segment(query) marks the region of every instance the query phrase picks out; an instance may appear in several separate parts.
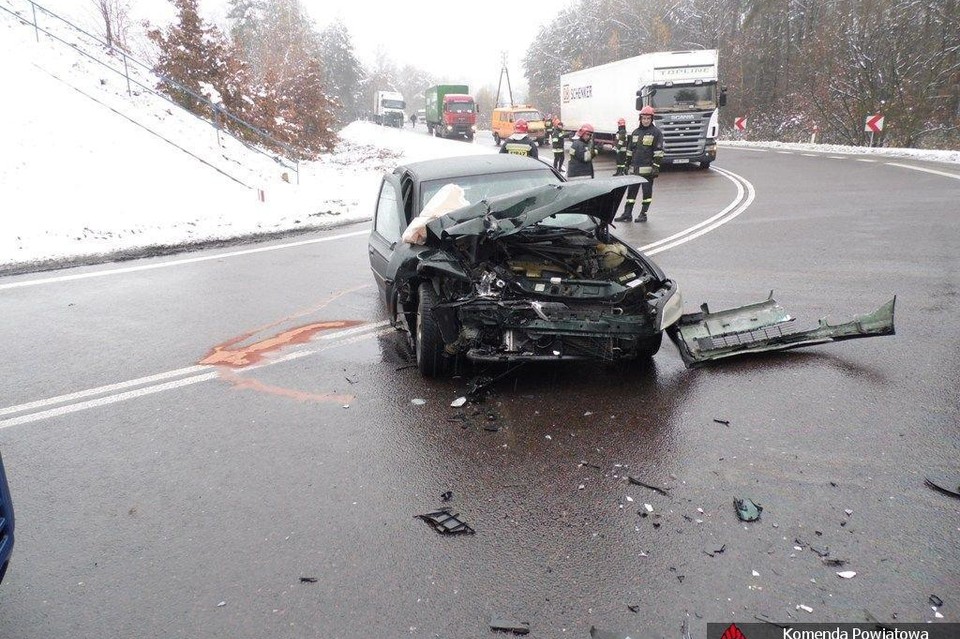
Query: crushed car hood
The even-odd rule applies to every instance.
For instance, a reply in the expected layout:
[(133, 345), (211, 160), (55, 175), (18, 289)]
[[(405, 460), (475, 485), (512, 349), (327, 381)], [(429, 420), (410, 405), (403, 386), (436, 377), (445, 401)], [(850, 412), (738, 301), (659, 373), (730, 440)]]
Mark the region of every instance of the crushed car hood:
[(679, 321), (669, 329), (669, 335), (677, 346), (685, 363), (689, 367), (745, 353), (784, 350), (843, 340), (895, 334), (894, 321), (895, 297), (872, 313), (859, 316), (846, 323), (830, 324), (824, 317), (815, 329), (801, 330), (794, 327), (792, 317), (774, 300), (772, 291), (769, 298), (762, 302), (711, 313), (705, 303), (701, 307), (702, 312), (682, 315)]
[(433, 238), (442, 240), (473, 236), (496, 239), (510, 235), (559, 213), (577, 213), (591, 216), (606, 224), (611, 223), (616, 214), (625, 191), (631, 184), (638, 184), (646, 180), (639, 177), (620, 177), (551, 184), (483, 200), (474, 204), (451, 212), (428, 223), (427, 228)]

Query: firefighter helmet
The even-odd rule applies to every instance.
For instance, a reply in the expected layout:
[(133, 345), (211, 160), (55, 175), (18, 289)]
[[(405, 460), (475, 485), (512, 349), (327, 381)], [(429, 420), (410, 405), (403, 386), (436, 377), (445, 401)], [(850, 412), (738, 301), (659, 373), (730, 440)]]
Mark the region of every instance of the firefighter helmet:
[(527, 121), (524, 119), (517, 119), (514, 124), (514, 133), (522, 133), (527, 134), (529, 129)]
[(619, 118), (617, 123), (619, 127), (620, 126), (625, 126), (626, 124), (626, 122), (624, 118)]
[(576, 137), (581, 138), (588, 133), (592, 135), (594, 132), (594, 128), (590, 123), (586, 123), (581, 125), (576, 134)]
[(639, 113), (641, 117), (645, 115), (653, 116), (655, 115), (655, 111), (652, 106), (647, 105), (642, 108)]

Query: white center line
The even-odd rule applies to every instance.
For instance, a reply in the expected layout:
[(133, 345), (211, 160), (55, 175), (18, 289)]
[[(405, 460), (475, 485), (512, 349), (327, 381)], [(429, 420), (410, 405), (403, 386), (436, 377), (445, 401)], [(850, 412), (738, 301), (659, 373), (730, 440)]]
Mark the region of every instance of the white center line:
[(819, 154), (807, 153), (800, 154), (806, 157), (819, 157)]
[(840, 159), (838, 160), (848, 159), (844, 156), (838, 156), (834, 155), (832, 156), (828, 156), (829, 159)]
[(777, 151), (777, 153), (782, 154), (793, 154), (793, 152), (791, 151)]
[(871, 159), (861, 158), (857, 158), (857, 161), (862, 162), (871, 163), (875, 163), (878, 161)]
[(369, 230), (359, 231), (288, 243), (240, 250), (218, 254), (125, 267), (68, 275), (0, 284), (0, 290), (4, 290), (108, 276), (184, 265), (245, 255), (274, 251), (294, 247), (337, 240), (351, 237), (369, 234)]
[(890, 162), (886, 162), (887, 165), (919, 171), (933, 174), (955, 179), (960, 179), (960, 175), (916, 166)]

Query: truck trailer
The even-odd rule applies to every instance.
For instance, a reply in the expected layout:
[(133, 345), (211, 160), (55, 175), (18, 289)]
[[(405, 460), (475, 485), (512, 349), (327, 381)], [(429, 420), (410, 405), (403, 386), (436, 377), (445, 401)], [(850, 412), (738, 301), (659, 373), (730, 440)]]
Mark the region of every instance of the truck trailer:
[(664, 135), (664, 164), (699, 163), (701, 168), (707, 168), (716, 157), (718, 126), (718, 108), (726, 103), (724, 91), (718, 87), (718, 50), (693, 50), (649, 53), (562, 75), (560, 88), (561, 116), (565, 130), (574, 132), (585, 122), (595, 127), (595, 140), (613, 144), (619, 118), (627, 119), (627, 131), (632, 131), (638, 124), (638, 110), (649, 104), (656, 112), (654, 121)]
[(431, 135), (448, 138), (458, 137), (473, 141), (476, 130), (476, 119), (477, 113), (475, 101), (469, 94), (469, 89), (467, 85), (436, 85), (425, 90), (425, 108), (428, 131)]
[(404, 111), (406, 105), (404, 100), (402, 94), (394, 91), (377, 91), (375, 95), (374, 115), (374, 119), (377, 124), (402, 128), (405, 120)]

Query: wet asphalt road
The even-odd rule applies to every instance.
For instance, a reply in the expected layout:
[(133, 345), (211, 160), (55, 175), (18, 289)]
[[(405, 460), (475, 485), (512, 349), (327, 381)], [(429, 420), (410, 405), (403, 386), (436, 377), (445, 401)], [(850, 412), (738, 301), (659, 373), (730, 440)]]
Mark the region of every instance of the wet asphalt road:
[[(654, 257), (681, 286), (689, 312), (707, 300), (714, 309), (761, 300), (774, 288), (778, 300), (807, 326), (823, 315), (843, 321), (897, 296), (897, 336), (848, 342), (687, 370), (668, 341), (649, 368), (629, 372), (596, 365), (526, 367), (501, 379), (486, 402), (457, 416), (449, 401), (463, 394), (475, 369), (447, 382), (421, 380), (399, 335), (387, 329), (366, 261), (364, 224), (310, 236), (317, 243), (149, 270), (15, 288), (10, 284), (111, 269), (106, 266), (0, 279), (0, 340), (6, 344), (0, 398), (0, 443), (17, 509), (17, 547), (0, 594), (0, 636), (14, 638), (127, 637), (488, 637), (490, 615), (530, 621), (532, 637), (588, 637), (590, 626), (677, 638), (686, 619), (693, 637), (703, 637), (707, 622), (751, 621), (756, 614), (783, 621), (860, 621), (865, 609), (882, 621), (934, 621), (928, 596), (941, 596), (943, 621), (960, 621), (960, 502), (924, 487), (924, 475), (960, 472), (958, 283), (957, 179), (853, 158), (723, 149), (715, 166), (735, 173), (750, 206), (728, 223)], [(646, 245), (699, 223), (738, 199), (737, 181), (718, 172), (678, 169), (658, 178), (649, 223), (618, 229), (634, 245)], [(412, 516), (449, 504), (477, 530), (474, 536), (442, 537)], [(761, 521), (745, 525), (734, 516), (733, 497), (749, 497), (764, 506)], [(667, 489), (668, 496), (626, 483), (626, 474)], [(842, 568), (826, 567), (812, 547), (847, 562)], [(959, 176), (956, 167), (890, 160)], [(247, 364), (239, 368), (195, 368), (200, 361)], [(88, 395), (25, 405), (89, 389)], [(839, 579), (837, 570), (856, 570), (853, 580)], [(122, 266), (177, 261), (166, 257)]]

